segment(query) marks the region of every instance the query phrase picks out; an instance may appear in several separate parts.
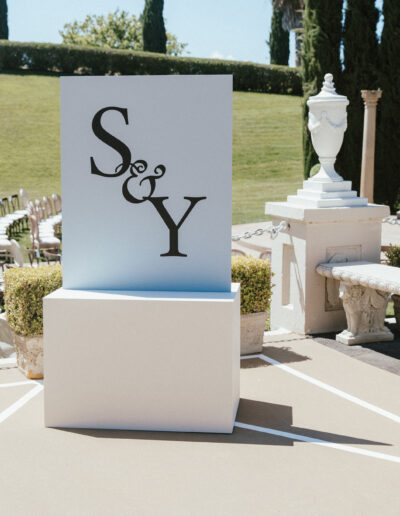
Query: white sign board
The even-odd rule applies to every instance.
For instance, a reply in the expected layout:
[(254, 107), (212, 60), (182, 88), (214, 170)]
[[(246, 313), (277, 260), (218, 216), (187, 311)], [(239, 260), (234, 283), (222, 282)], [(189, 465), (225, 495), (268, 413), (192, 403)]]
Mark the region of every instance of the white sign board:
[(123, 76), (119, 77), (61, 77), (61, 148), (63, 215), (63, 287), (69, 289), (196, 291), (230, 291), (232, 131), (232, 76)]

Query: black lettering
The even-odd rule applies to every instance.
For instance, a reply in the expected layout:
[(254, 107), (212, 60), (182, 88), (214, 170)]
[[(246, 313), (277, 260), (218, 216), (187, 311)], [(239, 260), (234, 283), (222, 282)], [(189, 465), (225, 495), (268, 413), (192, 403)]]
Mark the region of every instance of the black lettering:
[(117, 177), (125, 173), (131, 165), (131, 153), (128, 147), (120, 140), (105, 130), (101, 124), (101, 120), (102, 116), (105, 112), (114, 110), (122, 114), (127, 126), (128, 124), (128, 112), (126, 108), (110, 106), (99, 110), (93, 118), (92, 123), (92, 129), (95, 135), (103, 142), (112, 148), (120, 154), (123, 162), (117, 167), (114, 173), (107, 173), (100, 171), (95, 162), (93, 157), (90, 157), (91, 171), (92, 174), (99, 175), (105, 177)]
[(170, 256), (175, 256), (186, 257), (187, 255), (180, 252), (178, 242), (178, 233), (180, 228), (193, 209), (199, 201), (206, 199), (206, 197), (183, 197), (191, 203), (188, 208), (178, 223), (176, 224), (165, 207), (163, 202), (169, 198), (167, 197), (151, 197), (147, 200), (153, 204), (169, 230), (170, 248), (168, 252), (160, 255), (161, 257)]

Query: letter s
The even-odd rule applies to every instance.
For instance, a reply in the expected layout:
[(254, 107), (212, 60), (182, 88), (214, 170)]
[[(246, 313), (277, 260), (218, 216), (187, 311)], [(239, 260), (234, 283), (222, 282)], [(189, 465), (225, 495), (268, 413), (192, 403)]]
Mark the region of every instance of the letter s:
[(129, 168), (131, 160), (131, 153), (128, 147), (120, 140), (105, 130), (101, 124), (101, 120), (102, 116), (105, 112), (113, 110), (121, 113), (125, 121), (126, 125), (128, 125), (128, 112), (126, 108), (110, 106), (111, 107), (106, 107), (98, 111), (93, 118), (92, 123), (92, 129), (94, 134), (103, 142), (118, 152), (121, 156), (122, 160), (122, 164), (117, 167), (118, 169), (116, 172), (111, 174), (100, 171), (96, 165), (93, 157), (90, 158), (91, 169), (91, 173), (105, 177), (116, 177), (125, 173)]

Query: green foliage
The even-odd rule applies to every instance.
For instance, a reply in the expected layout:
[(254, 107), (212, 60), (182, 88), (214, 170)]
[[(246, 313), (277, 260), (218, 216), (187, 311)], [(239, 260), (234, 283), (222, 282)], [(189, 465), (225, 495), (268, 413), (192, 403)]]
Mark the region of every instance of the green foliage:
[(140, 22), (135, 15), (131, 15), (126, 11), (116, 11), (105, 16), (88, 15), (83, 22), (75, 21), (71, 23), (65, 24), (63, 29), (60, 33), (63, 44), (73, 45), (90, 46), (119, 49), (143, 50), (141, 30), (142, 32), (142, 27)]
[(8, 24), (8, 13), (7, 0), (0, 0), (0, 39), (3, 39), (8, 40), (9, 35)]
[(345, 95), (349, 98), (350, 104), (348, 108), (348, 127), (344, 137), (342, 149), (338, 157), (337, 167), (344, 178), (352, 181), (353, 189), (359, 190), (361, 165), (363, 131), (364, 107), (360, 92), (363, 89), (373, 89), (377, 88), (378, 72), (378, 43), (376, 33), (376, 29), (379, 13), (375, 6), (375, 0), (347, 0), (343, 37), (344, 55), (344, 69), (340, 85), (340, 93)]
[(308, 110), (306, 103), (309, 96), (317, 94), (322, 85), (324, 75), (332, 72), (336, 84), (340, 83), (341, 68), (340, 59), (340, 47), (342, 31), (341, 21), (343, 0), (305, 0), (305, 9), (303, 19), (303, 40), (301, 56), (302, 62), (304, 102), (303, 109), (303, 144), (304, 176), (308, 178), (311, 168), (319, 161), (313, 149), (309, 132), (307, 128), (308, 118)]
[(43, 298), (47, 295), (56, 290), (62, 286), (62, 271), (61, 266), (56, 265), (52, 266), (43, 266), (36, 268), (27, 267), (19, 268), (13, 268), (6, 271), (4, 275), (4, 294), (7, 319), (12, 329), (19, 335), (31, 337), (43, 333)]
[(288, 65), (289, 55), (289, 32), (283, 28), (282, 23), (283, 13), (280, 9), (274, 8), (271, 23), (271, 28), (269, 44), (270, 54), (270, 63), (280, 65)]
[(167, 49), (166, 45), (167, 39), (163, 15), (164, 0), (146, 0), (142, 17), (143, 21), (143, 50), (146, 51), (166, 54)]
[(46, 72), (54, 72), (58, 74), (70, 74), (83, 72), (87, 74), (102, 75), (120, 74), (127, 75), (198, 74), (233, 74), (233, 90), (289, 94), (297, 95), (301, 94), (301, 78), (298, 71), (288, 67), (212, 59), (169, 56), (161, 54), (124, 50), (107, 49), (95, 47), (50, 44), (44, 43), (26, 43), (4, 41), (0, 43), (0, 71), (23, 70)]
[(182, 55), (184, 51), (184, 50), (187, 46), (187, 43), (180, 43), (175, 35), (173, 35), (168, 32), (167, 31), (166, 53), (167, 55), (178, 56)]
[(377, 133), (376, 156), (375, 191), (375, 202), (389, 204), (392, 209), (398, 207), (399, 200), (400, 184), (399, 164), (400, 160), (400, 126), (399, 122), (400, 104), (400, 76), (399, 72), (400, 66), (400, 0), (385, 0), (383, 4), (384, 25), (382, 33), (379, 53), (380, 71), (379, 85), (383, 91), (381, 100), (379, 104)]
[(388, 265), (396, 267), (400, 267), (400, 246), (390, 244), (389, 248), (386, 252), (386, 256), (388, 260)]
[(269, 310), (272, 291), (271, 279), (272, 275), (269, 260), (262, 260), (249, 256), (234, 256), (232, 259), (232, 282), (240, 283), (241, 293), (240, 292), (241, 302), (241, 314), (264, 312)]
[[(60, 32), (63, 44), (98, 47), (113, 49), (143, 51), (142, 23), (135, 15), (131, 15), (126, 11), (116, 11), (105, 16), (88, 15), (83, 22), (76, 21), (64, 25), (64, 29)], [(167, 32), (166, 54), (178, 56), (182, 54), (187, 44), (178, 42), (177, 37)]]

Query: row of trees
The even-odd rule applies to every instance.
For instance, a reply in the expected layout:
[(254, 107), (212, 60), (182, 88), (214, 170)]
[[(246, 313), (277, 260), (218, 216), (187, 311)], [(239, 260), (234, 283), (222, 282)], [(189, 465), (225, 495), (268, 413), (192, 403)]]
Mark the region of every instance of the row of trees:
[[(70, 44), (98, 46), (109, 48), (140, 50), (175, 55), (180, 55), (187, 45), (179, 42), (175, 36), (166, 32), (163, 14), (164, 0), (145, 0), (144, 10), (140, 18), (123, 11), (118, 10), (106, 16), (89, 15), (83, 22), (73, 22), (65, 25), (60, 33), (63, 39), (63, 43)], [(0, 0), (0, 39), (8, 39), (7, 0)]]
[[(378, 111), (375, 186), (375, 201), (391, 205), (392, 209), (397, 205), (400, 188), (400, 175), (397, 170), (400, 159), (400, 126), (398, 119), (400, 112), (400, 78), (397, 72), (400, 65), (400, 0), (384, 0), (383, 5), (384, 24), (380, 42), (377, 37), (377, 25), (379, 13), (375, 6), (375, 0), (347, 0), (342, 25), (343, 0), (306, 0), (303, 21), (302, 70), (305, 101), (311, 95), (318, 93), (325, 73), (329, 72), (334, 75), (337, 89), (351, 100), (348, 112), (348, 127), (341, 152), (338, 157), (337, 169), (345, 179), (352, 180), (354, 189), (359, 189), (362, 147), (363, 119), (364, 106), (360, 95), (360, 90), (382, 88), (383, 94)], [(318, 161), (312, 147), (307, 127), (307, 109), (304, 103), (304, 173), (307, 178), (312, 168)], [(341, 49), (343, 53), (343, 64), (341, 60)]]

